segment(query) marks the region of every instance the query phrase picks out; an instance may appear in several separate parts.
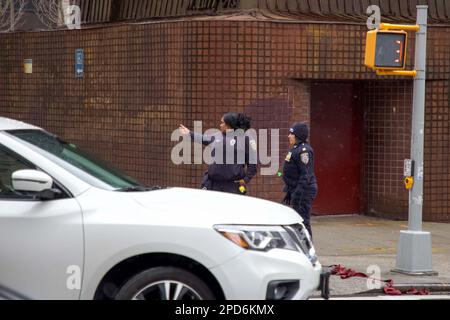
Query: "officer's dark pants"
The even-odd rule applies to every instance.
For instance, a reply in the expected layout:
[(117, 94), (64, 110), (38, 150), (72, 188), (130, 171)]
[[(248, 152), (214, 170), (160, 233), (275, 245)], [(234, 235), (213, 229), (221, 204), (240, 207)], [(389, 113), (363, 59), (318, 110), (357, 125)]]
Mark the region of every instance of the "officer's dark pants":
[(212, 181), (210, 190), (217, 191), (232, 193), (237, 194), (241, 194), (241, 192), (239, 190), (239, 184), (234, 182), (235, 181)]
[(317, 188), (310, 188), (312, 189), (305, 190), (303, 196), (299, 199), (294, 199), (293, 202), (293, 208), (302, 218), (304, 220), (303, 223), (307, 229), (312, 239), (312, 231), (310, 221), (310, 213), (312, 205), (312, 203), (315, 198), (317, 194)]

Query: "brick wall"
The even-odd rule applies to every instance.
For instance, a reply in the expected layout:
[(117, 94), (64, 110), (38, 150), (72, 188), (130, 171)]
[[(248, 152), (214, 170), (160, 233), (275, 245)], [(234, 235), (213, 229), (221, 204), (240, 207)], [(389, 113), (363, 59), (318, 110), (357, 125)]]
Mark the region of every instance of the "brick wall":
[(449, 89), (450, 85), (449, 79), (428, 82), (426, 94), (427, 107), (425, 117), (425, 160), (424, 173), (424, 215), (427, 219), (431, 219), (437, 221), (450, 221), (450, 142), (450, 121), (449, 117), (450, 101)]
[(402, 81), (374, 81), (364, 82), (360, 87), (360, 95), (364, 111), (365, 146), (364, 159), (364, 175), (365, 212), (373, 215), (401, 219), (407, 219), (408, 207), (408, 193), (403, 184), (403, 160), (410, 157), (412, 94), (412, 80)]
[[(149, 184), (195, 187), (199, 185), (204, 165), (174, 165), (170, 160), (170, 152), (175, 143), (170, 141), (171, 133), (181, 122), (192, 128), (193, 120), (202, 120), (204, 129), (218, 126), (221, 116), (228, 111), (244, 111), (253, 117), (255, 128), (276, 128), (280, 130), (280, 165), (287, 147), (286, 132), (292, 121), (309, 120), (309, 80), (354, 80), (365, 84), (366, 130), (367, 134), (365, 162), (366, 182), (365, 194), (368, 212), (384, 213), (388, 216), (404, 217), (405, 197), (398, 180), (403, 159), (409, 148), (410, 123), (407, 119), (411, 88), (407, 80), (374, 81), (377, 77), (362, 65), (365, 27), (354, 25), (280, 23), (268, 21), (231, 21), (212, 19), (200, 21), (191, 20), (116, 26), (76, 31), (0, 34), (0, 115), (20, 119), (46, 128), (91, 151)], [(450, 178), (448, 171), (448, 83), (450, 72), (449, 28), (430, 28), (428, 64), (430, 80), (427, 95), (426, 159), (431, 160), (425, 167), (430, 173), (425, 180), (425, 218), (429, 220), (449, 220), (447, 189)], [(280, 177), (258, 177), (250, 185), (250, 194), (278, 201), (282, 198)], [(85, 49), (85, 79), (77, 80), (74, 75), (74, 53), (77, 48)], [(23, 74), (23, 59), (33, 59), (34, 74)], [(388, 158), (382, 158), (379, 148), (386, 150)], [(405, 136), (397, 137), (399, 129)]]

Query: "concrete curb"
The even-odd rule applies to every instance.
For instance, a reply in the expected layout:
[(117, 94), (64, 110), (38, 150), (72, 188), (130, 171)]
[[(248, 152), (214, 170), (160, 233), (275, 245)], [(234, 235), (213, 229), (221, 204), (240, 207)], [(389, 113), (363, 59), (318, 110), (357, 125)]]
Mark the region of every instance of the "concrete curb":
[(435, 292), (450, 291), (450, 283), (430, 283), (412, 284), (408, 283), (408, 284), (403, 283), (395, 284), (394, 282), (394, 287), (402, 291), (412, 289), (410, 288), (423, 289), (430, 291), (431, 292)]
[[(420, 290), (427, 290), (431, 293), (440, 292), (450, 292), (450, 283), (429, 283), (413, 284), (409, 283), (407, 284), (403, 283), (395, 284), (395, 282), (393, 287), (401, 291), (407, 291), (413, 288)], [(376, 289), (358, 292), (352, 294), (353, 296), (364, 295), (369, 295), (380, 294), (385, 295), (383, 288), (379, 289)]]

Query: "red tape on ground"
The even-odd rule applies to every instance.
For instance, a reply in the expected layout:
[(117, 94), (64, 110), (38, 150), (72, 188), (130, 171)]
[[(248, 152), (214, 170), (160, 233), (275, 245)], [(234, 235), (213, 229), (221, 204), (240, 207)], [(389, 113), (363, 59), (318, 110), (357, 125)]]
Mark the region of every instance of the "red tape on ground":
[[(387, 295), (400, 295), (404, 294), (409, 295), (428, 295), (431, 293), (427, 290), (423, 289), (419, 290), (415, 288), (412, 288), (408, 290), (402, 291), (394, 287), (394, 283), (392, 279), (385, 280), (377, 279), (373, 279), (385, 283), (385, 287), (383, 288), (383, 292)], [(341, 265), (333, 265), (332, 268), (331, 274), (334, 275), (340, 276), (341, 279), (347, 279), (352, 277), (356, 277), (369, 278), (367, 274), (361, 272), (357, 272), (349, 268), (348, 269)]]

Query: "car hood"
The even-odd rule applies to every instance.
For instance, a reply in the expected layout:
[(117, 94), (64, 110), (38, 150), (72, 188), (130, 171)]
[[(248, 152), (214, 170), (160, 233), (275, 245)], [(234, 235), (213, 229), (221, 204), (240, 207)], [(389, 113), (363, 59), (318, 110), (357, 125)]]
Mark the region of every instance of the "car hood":
[(273, 202), (252, 197), (212, 191), (182, 188), (170, 188), (161, 190), (141, 193), (132, 193), (131, 195), (137, 202), (148, 210), (153, 214), (165, 217), (180, 224), (197, 226), (202, 225), (211, 226), (217, 224), (235, 224), (258, 225), (288, 225), (298, 223), (302, 221), (301, 217), (292, 209), (283, 205)]

